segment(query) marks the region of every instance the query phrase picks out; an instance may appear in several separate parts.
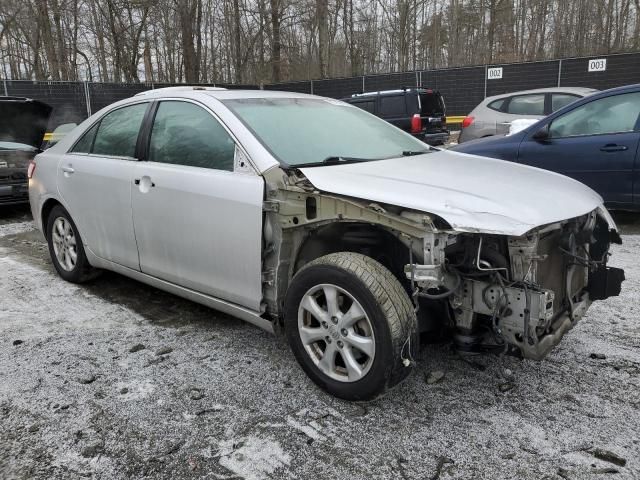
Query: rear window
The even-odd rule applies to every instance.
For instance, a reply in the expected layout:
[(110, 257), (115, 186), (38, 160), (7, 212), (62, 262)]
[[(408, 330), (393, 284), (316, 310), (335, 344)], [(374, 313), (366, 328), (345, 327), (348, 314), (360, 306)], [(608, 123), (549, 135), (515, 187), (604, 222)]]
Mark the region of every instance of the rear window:
[(445, 107), (444, 102), (442, 96), (438, 93), (420, 93), (421, 113), (423, 115), (433, 116), (438, 115), (444, 115), (445, 111)]
[(380, 115), (383, 116), (406, 115), (406, 110), (405, 95), (396, 95), (392, 96), (380, 96)]

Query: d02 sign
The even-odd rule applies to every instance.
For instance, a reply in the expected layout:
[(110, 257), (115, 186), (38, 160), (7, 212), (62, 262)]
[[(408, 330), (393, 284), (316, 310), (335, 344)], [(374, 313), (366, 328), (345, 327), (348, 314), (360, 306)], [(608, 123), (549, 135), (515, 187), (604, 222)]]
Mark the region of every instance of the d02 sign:
[(495, 67), (493, 68), (488, 68), (487, 71), (487, 79), (490, 80), (502, 79), (503, 77), (503, 68), (501, 67)]
[(606, 71), (607, 58), (604, 59), (595, 59), (589, 60), (588, 65), (588, 72), (597, 72)]

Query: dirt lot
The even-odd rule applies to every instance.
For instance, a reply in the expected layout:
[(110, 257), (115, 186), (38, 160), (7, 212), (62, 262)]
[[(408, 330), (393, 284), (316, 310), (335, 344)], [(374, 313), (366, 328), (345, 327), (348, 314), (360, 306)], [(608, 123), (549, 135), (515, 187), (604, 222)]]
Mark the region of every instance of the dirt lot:
[[(242, 322), (114, 274), (107, 274), (83, 288), (66, 283), (54, 274), (42, 237), (33, 229), (27, 209), (0, 209), (0, 478), (202, 478), (227, 479), (296, 478), (543, 479), (640, 478), (640, 239), (640, 220), (631, 216), (621, 217), (625, 227), (624, 245), (614, 248), (612, 264), (626, 268), (623, 296), (597, 303), (545, 362), (538, 363), (510, 358), (478, 357), (472, 362), (462, 360), (446, 345), (429, 345), (423, 351), (414, 375), (384, 398), (365, 404), (346, 403), (322, 393), (310, 382), (296, 364), (285, 342)], [(434, 372), (445, 375), (433, 384)]]

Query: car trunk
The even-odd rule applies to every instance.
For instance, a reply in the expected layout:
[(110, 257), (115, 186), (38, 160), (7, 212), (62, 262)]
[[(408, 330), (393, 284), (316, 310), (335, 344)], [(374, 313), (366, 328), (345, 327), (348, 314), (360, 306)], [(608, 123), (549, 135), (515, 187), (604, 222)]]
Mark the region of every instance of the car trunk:
[(441, 132), (446, 131), (446, 110), (443, 98), (439, 92), (428, 90), (427, 91), (419, 94), (420, 102), (420, 115), (422, 120), (422, 124), (427, 133)]
[(28, 145), (32, 147), (38, 148), (42, 145), (43, 138), (52, 109), (49, 105), (41, 102), (25, 98), (15, 97), (0, 97), (0, 142), (9, 142)]
[(25, 98), (11, 97), (0, 97), (0, 204), (26, 201), (28, 196), (28, 186), (27, 171), (29, 163), (37, 153), (42, 142), (52, 108), (44, 103)]

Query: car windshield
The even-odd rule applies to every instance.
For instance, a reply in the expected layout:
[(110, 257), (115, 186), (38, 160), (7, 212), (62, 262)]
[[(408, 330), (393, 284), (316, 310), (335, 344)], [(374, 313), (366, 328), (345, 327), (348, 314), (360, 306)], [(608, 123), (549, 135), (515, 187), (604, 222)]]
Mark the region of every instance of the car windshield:
[(354, 106), (328, 99), (300, 98), (251, 98), (227, 100), (223, 103), (236, 114), (258, 139), (276, 158), (283, 166), (300, 166), (316, 164), (334, 164), (341, 160), (345, 162), (378, 160), (429, 151), (429, 146), (425, 144), (386, 122)]

